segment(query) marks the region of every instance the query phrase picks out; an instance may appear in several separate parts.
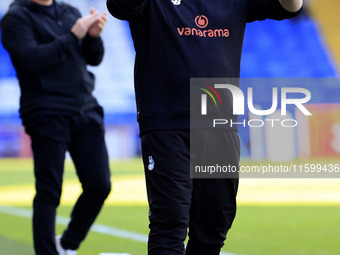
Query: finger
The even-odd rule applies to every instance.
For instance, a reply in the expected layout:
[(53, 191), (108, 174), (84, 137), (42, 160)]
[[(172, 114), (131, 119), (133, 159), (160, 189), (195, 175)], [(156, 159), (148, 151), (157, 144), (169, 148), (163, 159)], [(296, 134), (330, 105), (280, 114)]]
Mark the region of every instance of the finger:
[(101, 21), (99, 21), (99, 22), (95, 24), (98, 28), (103, 29), (106, 23), (107, 22)]
[(98, 29), (99, 28), (102, 30), (103, 29), (105, 24), (101, 23), (99, 23), (98, 25)]
[(92, 24), (92, 26), (96, 25), (100, 23), (104, 25), (106, 24), (107, 20), (107, 13), (103, 13), (99, 18), (98, 16), (96, 22)]
[(100, 11), (96, 11), (88, 15), (83, 17), (84, 20), (90, 20), (94, 18), (94, 19), (98, 18), (99, 12)]
[(100, 12), (96, 11), (94, 13), (89, 15), (85, 17), (84, 18), (84, 22), (89, 26), (90, 26), (99, 18), (97, 17), (99, 13)]
[(93, 23), (91, 27), (99, 26), (100, 22), (98, 19), (97, 21)]
[(99, 23), (94, 23), (96, 24), (92, 25), (92, 27), (96, 27), (98, 30), (102, 31), (104, 29), (105, 23), (97, 22)]
[(95, 9), (96, 8), (92, 7), (90, 9), (90, 14), (91, 14), (95, 13)]
[(98, 20), (90, 27), (92, 28), (96, 28), (100, 30), (101, 32), (105, 26), (106, 22), (104, 21)]
[(98, 22), (104, 24), (108, 21), (104, 18), (100, 18), (99, 20), (98, 18)]
[(107, 20), (107, 13), (103, 13), (101, 17), (106, 23)]
[(97, 16), (101, 13), (99, 11), (95, 10), (94, 12), (89, 15), (92, 16), (99, 17)]
[(107, 17), (107, 13), (105, 13), (101, 14), (98, 18), (99, 19), (105, 19), (106, 21)]
[(105, 13), (98, 19), (101, 23), (102, 22), (106, 23), (107, 21), (107, 14)]

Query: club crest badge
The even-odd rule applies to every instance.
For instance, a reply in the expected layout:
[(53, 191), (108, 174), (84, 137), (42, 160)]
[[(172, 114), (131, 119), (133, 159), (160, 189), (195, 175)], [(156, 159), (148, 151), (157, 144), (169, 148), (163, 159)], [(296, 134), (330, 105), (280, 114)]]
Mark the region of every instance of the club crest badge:
[(155, 163), (152, 156), (150, 156), (148, 157), (149, 161), (148, 170), (152, 171), (154, 168)]

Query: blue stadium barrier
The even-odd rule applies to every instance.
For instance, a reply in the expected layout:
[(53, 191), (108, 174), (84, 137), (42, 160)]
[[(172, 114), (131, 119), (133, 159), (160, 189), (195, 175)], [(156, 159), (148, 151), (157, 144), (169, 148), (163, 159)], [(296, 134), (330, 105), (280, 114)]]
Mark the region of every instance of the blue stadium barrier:
[[(16, 75), (16, 73), (11, 63), (10, 57), (9, 56), (7, 52), (3, 47), (1, 43), (0, 50), (0, 79), (11, 77), (15, 77)], [(1, 29), (0, 31), (0, 42), (1, 40)], [(2, 17), (2, 16), (0, 13), (0, 21)]]
[[(336, 66), (331, 58), (318, 29), (316, 22), (311, 18), (307, 16), (302, 17), (278, 22), (278, 21), (269, 20), (247, 24), (244, 40), (244, 44), (241, 65), (241, 77), (246, 78), (319, 78), (323, 77), (334, 78), (339, 76), (336, 70)], [(316, 82), (313, 87), (308, 88), (312, 94), (311, 103), (339, 102), (340, 86), (324, 85), (320, 88)], [(271, 105), (271, 87), (264, 85), (254, 88), (255, 102), (264, 109), (268, 109)], [(249, 127), (239, 129), (239, 132), (242, 145), (242, 155), (247, 158), (250, 154), (249, 147), (250, 149)], [(239, 85), (245, 93), (247, 84)], [(287, 108), (293, 116), (295, 115), (294, 110)]]

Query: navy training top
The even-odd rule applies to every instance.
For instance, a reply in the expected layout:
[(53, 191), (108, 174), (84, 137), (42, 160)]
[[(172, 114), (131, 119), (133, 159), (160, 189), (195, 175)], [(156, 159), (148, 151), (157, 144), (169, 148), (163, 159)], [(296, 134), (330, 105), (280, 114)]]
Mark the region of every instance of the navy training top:
[(221, 77), (238, 78), (240, 74), (240, 65), (243, 40), (246, 23), (267, 18), (280, 20), (296, 16), (300, 11), (294, 13), (286, 11), (277, 0), (161, 0), (107, 0), (107, 6), (110, 13), (116, 18), (129, 21), (132, 36), (136, 53), (135, 64), (135, 86), (138, 120), (141, 133), (159, 129), (190, 129), (190, 78), (216, 78)]

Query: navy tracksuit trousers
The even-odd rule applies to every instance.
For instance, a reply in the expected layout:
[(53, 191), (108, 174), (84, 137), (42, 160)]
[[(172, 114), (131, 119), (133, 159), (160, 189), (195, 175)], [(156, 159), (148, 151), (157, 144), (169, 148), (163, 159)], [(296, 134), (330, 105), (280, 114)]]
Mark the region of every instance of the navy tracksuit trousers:
[[(191, 179), (190, 174), (190, 169), (197, 159), (195, 155), (190, 155), (190, 130), (159, 130), (145, 133), (142, 137), (142, 149), (149, 206), (150, 231), (149, 235), (148, 250), (148, 255), (219, 255), (221, 249), (234, 219), (236, 211), (236, 195), (238, 187), (238, 178), (198, 179)], [(204, 152), (200, 157), (205, 156), (208, 160), (213, 161), (216, 152), (214, 148), (216, 142), (221, 142), (226, 146), (225, 157), (226, 162), (239, 167), (240, 151), (240, 146), (237, 132), (229, 130), (221, 130), (214, 132), (203, 130), (192, 131), (193, 139), (201, 139)], [(189, 227), (189, 239), (185, 252), (184, 243)]]
[(70, 222), (61, 239), (61, 243), (64, 248), (76, 250), (84, 239), (100, 210), (104, 201), (110, 192), (111, 188), (109, 164), (107, 151), (104, 139), (103, 116), (101, 107), (85, 113), (82, 115), (71, 115), (42, 114), (24, 123), (26, 131), (31, 136), (34, 159), (34, 169), (36, 184), (36, 193), (33, 204), (33, 220), (34, 246), (36, 255), (58, 255), (55, 246), (55, 227), (56, 209), (59, 204), (62, 188), (62, 180), (64, 167), (65, 153), (69, 151), (76, 168), (76, 171), (82, 186), (83, 190), (76, 203), (73, 209)]

